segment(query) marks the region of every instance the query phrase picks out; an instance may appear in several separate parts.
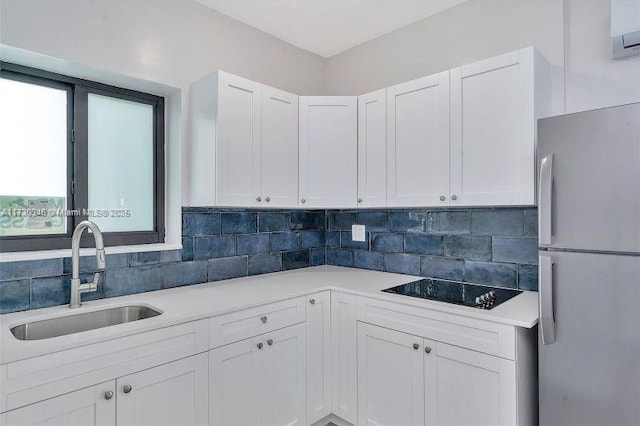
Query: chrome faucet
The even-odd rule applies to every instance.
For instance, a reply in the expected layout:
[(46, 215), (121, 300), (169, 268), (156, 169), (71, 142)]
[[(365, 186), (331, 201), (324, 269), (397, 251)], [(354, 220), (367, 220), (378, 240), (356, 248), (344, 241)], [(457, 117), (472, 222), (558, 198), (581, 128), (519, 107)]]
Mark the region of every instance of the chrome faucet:
[(95, 242), (96, 249), (97, 267), (99, 271), (104, 270), (106, 266), (104, 244), (102, 234), (98, 226), (94, 223), (90, 221), (83, 221), (78, 224), (73, 233), (72, 238), (72, 269), (71, 292), (69, 308), (77, 308), (81, 306), (81, 294), (84, 293), (96, 291), (100, 276), (100, 272), (96, 272), (94, 275), (93, 281), (81, 284), (79, 276), (79, 261), (80, 239), (85, 229), (91, 229)]

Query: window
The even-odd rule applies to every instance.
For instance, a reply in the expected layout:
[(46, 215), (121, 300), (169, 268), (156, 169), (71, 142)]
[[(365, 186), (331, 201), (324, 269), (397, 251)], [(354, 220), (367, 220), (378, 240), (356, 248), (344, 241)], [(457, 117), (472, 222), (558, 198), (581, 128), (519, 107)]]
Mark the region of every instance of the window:
[[(71, 247), (71, 235), (76, 224), (87, 219), (96, 222), (103, 232), (106, 245), (122, 245), (164, 242), (164, 98), (156, 96), (7, 63), (0, 64), (0, 252), (67, 248)], [(87, 243), (91, 245), (92, 237), (85, 236)]]

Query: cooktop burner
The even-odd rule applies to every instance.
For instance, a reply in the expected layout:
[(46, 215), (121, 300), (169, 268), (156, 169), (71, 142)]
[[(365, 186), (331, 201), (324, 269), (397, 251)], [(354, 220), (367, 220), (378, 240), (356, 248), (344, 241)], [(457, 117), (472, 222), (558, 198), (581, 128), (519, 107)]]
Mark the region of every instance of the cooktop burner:
[(491, 309), (512, 298), (521, 293), (523, 291), (474, 284), (433, 279), (424, 279), (382, 290), (384, 292), (440, 301), (474, 307), (481, 309)]

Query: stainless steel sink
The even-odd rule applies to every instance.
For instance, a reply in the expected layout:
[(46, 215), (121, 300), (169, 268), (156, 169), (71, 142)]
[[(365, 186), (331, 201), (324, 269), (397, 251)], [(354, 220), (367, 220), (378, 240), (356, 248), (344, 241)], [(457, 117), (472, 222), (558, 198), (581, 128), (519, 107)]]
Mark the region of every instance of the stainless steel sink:
[(161, 312), (146, 306), (123, 306), (114, 308), (55, 318), (27, 323), (16, 326), (10, 329), (13, 335), (20, 340), (39, 340), (107, 327), (114, 325), (136, 321), (157, 316), (161, 314)]

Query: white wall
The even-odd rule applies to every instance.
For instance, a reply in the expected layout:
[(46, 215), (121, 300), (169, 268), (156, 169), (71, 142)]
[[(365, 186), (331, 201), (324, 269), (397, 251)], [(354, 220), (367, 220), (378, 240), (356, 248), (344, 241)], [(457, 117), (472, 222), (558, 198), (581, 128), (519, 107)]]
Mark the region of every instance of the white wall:
[(325, 93), (330, 94), (361, 94), (390, 85), (437, 72), (529, 45), (535, 45), (553, 66), (553, 114), (567, 113), (632, 102), (640, 102), (640, 56), (617, 61), (610, 58), (610, 0), (470, 0), (455, 7), (348, 50), (325, 61)]
[(2, 20), (0, 24), (0, 40), (5, 44), (178, 87), (188, 87), (189, 83), (215, 69), (221, 69), (286, 90), (301, 94), (317, 94), (322, 90), (322, 57), (291, 45), (214, 11), (192, 0), (0, 0)]
[(190, 153), (188, 141), (188, 89), (191, 82), (216, 69), (220, 69), (298, 94), (320, 94), (323, 89), (323, 58), (279, 40), (256, 29), (229, 18), (191, 0), (0, 0), (0, 43), (101, 69), (181, 88), (183, 109), (182, 120), (182, 204), (187, 206), (189, 197), (189, 169)]
[(610, 0), (565, 0), (566, 14), (566, 109), (568, 113), (640, 101), (640, 56), (617, 60), (611, 59), (610, 26)]
[(431, 74), (534, 44), (553, 65), (561, 66), (564, 55), (562, 41), (562, 2), (557, 0), (470, 0), (459, 5), (363, 44), (326, 60), (325, 69), (326, 92), (333, 94), (360, 94), (422, 76)]

